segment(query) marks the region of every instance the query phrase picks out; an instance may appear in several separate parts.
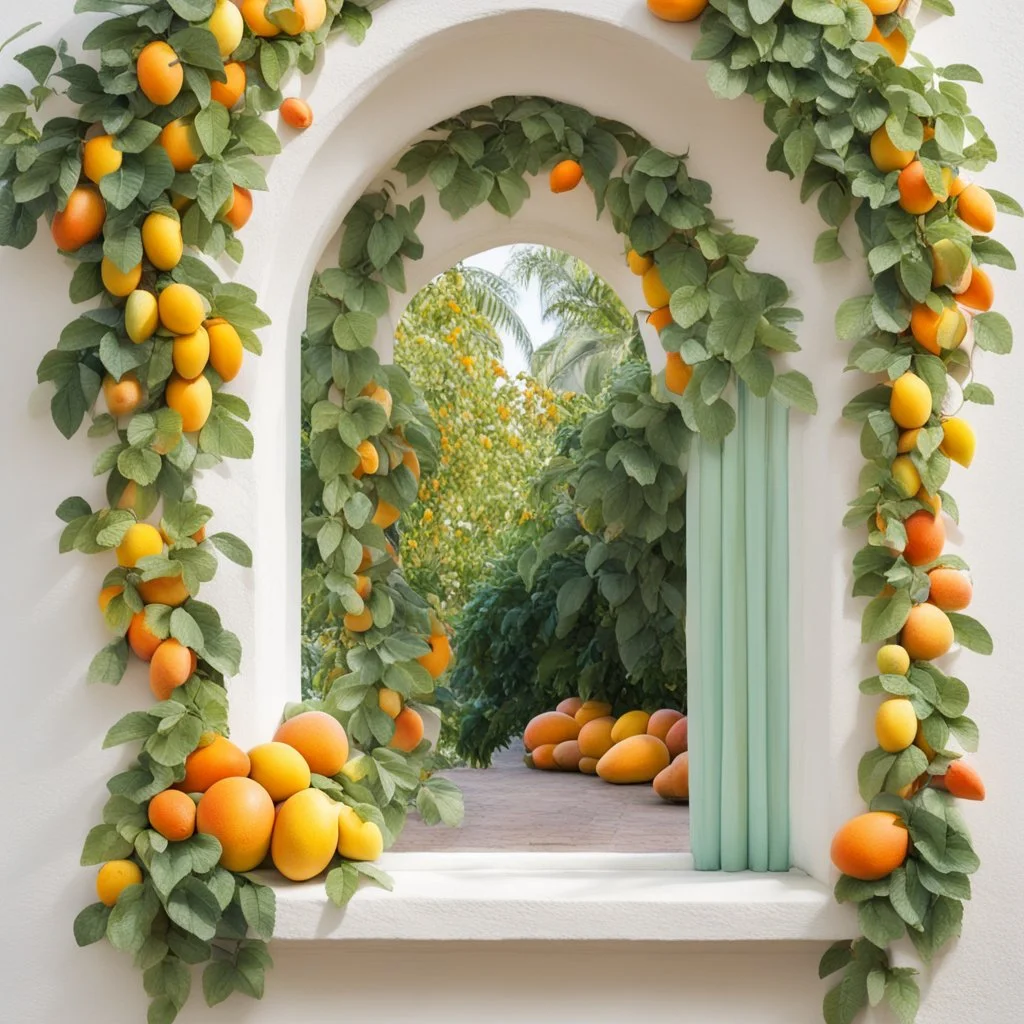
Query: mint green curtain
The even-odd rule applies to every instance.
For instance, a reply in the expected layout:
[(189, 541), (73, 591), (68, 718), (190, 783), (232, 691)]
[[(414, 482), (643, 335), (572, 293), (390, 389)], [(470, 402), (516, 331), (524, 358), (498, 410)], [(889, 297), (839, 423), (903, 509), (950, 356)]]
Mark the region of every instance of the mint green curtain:
[(788, 412), (777, 401), (754, 397), (742, 383), (737, 394), (737, 428), (720, 444), (697, 441), (689, 463), (687, 490), (687, 634), (691, 839), (695, 867), (701, 870), (783, 871), (789, 869), (788, 602)]

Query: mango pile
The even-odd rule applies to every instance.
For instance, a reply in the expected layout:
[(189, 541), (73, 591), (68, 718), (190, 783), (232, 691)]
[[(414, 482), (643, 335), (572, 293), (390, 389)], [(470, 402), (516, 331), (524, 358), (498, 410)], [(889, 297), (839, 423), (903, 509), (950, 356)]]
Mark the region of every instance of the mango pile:
[(597, 776), (612, 784), (652, 784), (656, 795), (669, 802), (689, 802), (688, 734), (686, 716), (679, 710), (664, 708), (651, 713), (641, 710), (631, 710), (615, 717), (609, 703), (570, 697), (559, 703), (555, 710), (538, 714), (527, 724), (523, 739), (526, 750), (525, 762), (530, 768), (575, 772)]

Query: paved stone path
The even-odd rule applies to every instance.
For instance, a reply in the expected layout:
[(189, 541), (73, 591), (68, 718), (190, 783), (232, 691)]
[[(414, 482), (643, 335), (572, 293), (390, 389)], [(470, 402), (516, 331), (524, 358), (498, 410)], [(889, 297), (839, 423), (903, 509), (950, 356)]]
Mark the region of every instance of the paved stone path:
[(594, 776), (532, 770), (523, 765), (521, 743), (516, 740), (511, 749), (497, 753), (489, 769), (458, 768), (441, 773), (462, 790), (467, 808), (462, 828), (426, 827), (413, 810), (393, 852), (461, 851), (518, 852), (529, 851), (675, 852), (689, 851), (689, 805), (669, 804), (656, 797), (650, 785), (614, 786)]

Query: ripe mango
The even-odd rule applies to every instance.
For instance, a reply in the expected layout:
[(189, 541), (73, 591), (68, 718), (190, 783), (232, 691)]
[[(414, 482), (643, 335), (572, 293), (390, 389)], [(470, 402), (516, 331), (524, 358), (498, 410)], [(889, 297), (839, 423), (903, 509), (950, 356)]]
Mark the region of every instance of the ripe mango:
[(143, 247), (147, 258), (158, 270), (165, 271), (173, 270), (181, 260), (184, 248), (181, 225), (177, 217), (173, 217), (163, 213), (152, 212), (145, 218), (142, 228), (142, 237)]
[(684, 716), (669, 729), (664, 741), (672, 758), (676, 757), (682, 753), (688, 751), (688, 719)]
[(653, 788), (656, 794), (664, 800), (671, 802), (689, 802), (689, 774), (688, 753), (684, 752), (675, 757), (670, 765), (657, 774), (653, 782)]
[(630, 736), (613, 746), (598, 762), (597, 774), (605, 781), (617, 784), (647, 783), (652, 781), (671, 762), (667, 745), (656, 737), (643, 734)]
[(903, 498), (911, 498), (917, 493), (921, 486), (921, 479), (920, 474), (909, 455), (898, 455), (894, 460), (891, 467), (891, 474), (898, 490)]
[(185, 433), (199, 431), (205, 424), (211, 412), (213, 395), (211, 386), (205, 376), (199, 376), (192, 380), (185, 379), (175, 373), (168, 382), (165, 392), (165, 399), (169, 407), (177, 411), (182, 416), (182, 429)]
[(278, 871), (291, 881), (303, 881), (313, 877), (325, 869), (333, 857), (339, 843), (339, 822), (337, 805), (323, 792), (315, 789), (306, 789), (292, 795), (278, 808), (271, 840), (271, 857)]
[(584, 702), (574, 716), (575, 720), (581, 727), (593, 719), (610, 716), (612, 712), (612, 706), (605, 702), (588, 700)]
[(664, 742), (671, 727), (684, 717), (681, 711), (665, 708), (655, 711), (650, 717), (646, 730), (648, 734), (656, 736)]
[(970, 466), (974, 457), (976, 445), (976, 435), (969, 422), (960, 417), (953, 416), (943, 420), (942, 426), (943, 432), (943, 439), (939, 446), (941, 451), (950, 459), (966, 468)]
[(337, 829), (338, 833), (337, 852), (348, 860), (371, 861), (380, 857), (384, 847), (383, 836), (377, 824), (371, 821), (364, 822), (353, 808), (343, 804), (338, 807)]
[(528, 752), (526, 756), (529, 760), (527, 762), (528, 766), (541, 770), (557, 770), (558, 767), (554, 760), (554, 751), (557, 744), (549, 743), (537, 746), (532, 751)]
[(591, 775), (596, 775), (596, 771), (598, 762), (598, 758), (588, 757), (581, 757), (579, 764), (579, 769), (580, 773)]
[[(576, 712), (582, 707), (582, 700), (578, 697), (568, 697), (558, 703), (555, 710), (564, 714), (571, 716), (575, 716)], [(390, 468), (396, 468), (394, 465)]]
[(566, 740), (556, 745), (553, 754), (554, 761), (558, 768), (564, 771), (578, 771), (581, 758), (580, 746), (576, 740)]
[(566, 740), (574, 740), (578, 738), (580, 726), (575, 719), (570, 716), (557, 711), (551, 711), (535, 716), (528, 724), (524, 732), (523, 742), (528, 752), (540, 746), (551, 744), (556, 745)]
[(190, 380), (198, 377), (203, 371), (206, 366), (210, 356), (210, 339), (204, 327), (199, 327), (195, 332), (175, 338), (172, 348), (173, 367), (180, 377)]
[(906, 372), (894, 382), (890, 399), (890, 412), (897, 425), (904, 429), (922, 428), (929, 420), (932, 410), (932, 393), (925, 381), (911, 372)]
[(645, 711), (636, 710), (625, 713), (618, 718), (611, 731), (611, 738), (613, 743), (617, 743), (629, 737), (646, 733), (650, 716)]
[(931, 248), (933, 263), (933, 274), (932, 281), (933, 287), (948, 287), (951, 291), (960, 292), (969, 286), (972, 273), (972, 251), (970, 247), (953, 239), (946, 238), (938, 240)]
[(611, 734), (616, 720), (610, 716), (605, 716), (588, 721), (580, 730), (578, 738), (578, 744), (582, 756), (599, 759), (614, 745)]

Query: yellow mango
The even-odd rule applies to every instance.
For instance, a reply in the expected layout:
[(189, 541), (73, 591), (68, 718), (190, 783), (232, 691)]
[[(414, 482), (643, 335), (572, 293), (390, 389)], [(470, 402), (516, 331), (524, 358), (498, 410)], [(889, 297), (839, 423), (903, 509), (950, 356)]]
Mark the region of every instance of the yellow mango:
[(291, 881), (303, 881), (311, 878), (323, 871), (331, 861), (337, 848), (339, 831), (337, 805), (323, 792), (313, 789), (305, 789), (288, 798), (278, 809), (271, 839), (271, 857), (278, 871)]

